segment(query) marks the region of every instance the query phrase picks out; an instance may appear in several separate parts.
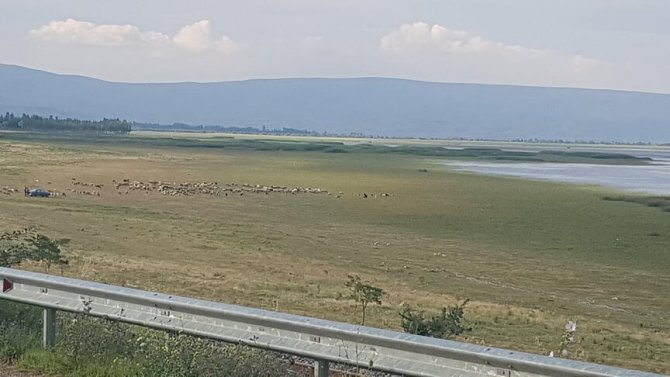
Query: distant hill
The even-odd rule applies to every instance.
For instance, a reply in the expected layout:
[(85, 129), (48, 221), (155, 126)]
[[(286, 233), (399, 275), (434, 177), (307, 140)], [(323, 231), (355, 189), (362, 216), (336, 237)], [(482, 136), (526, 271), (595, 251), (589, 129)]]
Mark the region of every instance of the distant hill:
[(642, 142), (670, 142), (670, 95), (618, 91), (514, 86), (440, 83), (381, 78), (324, 79), (280, 79), (209, 83), (169, 83), (165, 84), (108, 82), (86, 77), (54, 74), (11, 65), (0, 65), (0, 112), (29, 113), (86, 119), (119, 118), (140, 122), (169, 124), (178, 123), (245, 127), (292, 128), (346, 134), (353, 132), (369, 135), (452, 138), (581, 140)]

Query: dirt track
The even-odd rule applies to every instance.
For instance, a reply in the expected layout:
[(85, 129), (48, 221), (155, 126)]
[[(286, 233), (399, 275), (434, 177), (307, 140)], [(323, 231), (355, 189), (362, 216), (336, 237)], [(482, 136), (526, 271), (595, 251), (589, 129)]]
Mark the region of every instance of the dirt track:
[(15, 370), (11, 367), (6, 365), (1, 365), (0, 363), (0, 377), (38, 377), (41, 375), (34, 374), (30, 374), (22, 372), (19, 372)]

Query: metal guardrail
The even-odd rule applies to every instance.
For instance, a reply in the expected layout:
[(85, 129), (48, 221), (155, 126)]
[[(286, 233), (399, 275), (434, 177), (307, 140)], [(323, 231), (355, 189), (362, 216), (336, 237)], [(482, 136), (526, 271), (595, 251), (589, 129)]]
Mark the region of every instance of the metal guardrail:
[(3, 281), (3, 291), (0, 298), (44, 307), (44, 343), (46, 348), (55, 344), (56, 324), (56, 311), (75, 312), (160, 329), (170, 330), (315, 359), (315, 375), (322, 377), (328, 376), (329, 361), (410, 376), (450, 377), (455, 376), (472, 377), (483, 376), (532, 377), (536, 376), (641, 377), (661, 376), (656, 374), (494, 348), (420, 336), (361, 326), (232, 305), (188, 298), (0, 267), (0, 277)]

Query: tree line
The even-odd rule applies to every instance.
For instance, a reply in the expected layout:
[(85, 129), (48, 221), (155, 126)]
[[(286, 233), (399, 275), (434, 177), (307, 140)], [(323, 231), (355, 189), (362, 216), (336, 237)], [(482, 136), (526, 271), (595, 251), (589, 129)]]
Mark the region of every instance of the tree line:
[(133, 122), (132, 126), (134, 130), (159, 131), (182, 132), (197, 132), (201, 133), (212, 132), (216, 132), (240, 134), (286, 135), (295, 136), (330, 136), (320, 132), (286, 127), (278, 128), (271, 128), (264, 126), (260, 127), (244, 126), (199, 125), (193, 125), (182, 123), (165, 124), (153, 123)]
[(128, 134), (131, 130), (131, 123), (124, 120), (104, 118), (98, 121), (86, 120), (82, 120), (70, 118), (61, 119), (53, 116), (45, 117), (34, 115), (22, 114), (20, 117), (8, 112), (0, 117), (0, 129), (33, 131), (54, 132), (71, 132), (86, 133), (109, 134)]

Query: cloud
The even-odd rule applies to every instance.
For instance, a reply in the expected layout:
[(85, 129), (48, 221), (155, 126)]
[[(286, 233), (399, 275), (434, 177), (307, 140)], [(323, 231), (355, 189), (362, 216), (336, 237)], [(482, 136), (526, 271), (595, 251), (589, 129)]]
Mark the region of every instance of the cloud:
[(153, 31), (143, 31), (133, 25), (99, 24), (71, 19), (61, 21), (53, 21), (36, 29), (30, 30), (30, 35), (41, 40), (60, 43), (64, 43), (88, 46), (108, 47), (121, 46), (135, 46), (150, 47), (156, 49), (166, 49), (175, 48), (179, 50), (195, 53), (200, 53), (208, 51), (215, 51), (232, 52), (236, 47), (236, 43), (226, 36), (215, 39), (211, 36), (210, 24), (209, 20), (202, 20), (183, 27), (172, 37), (164, 33)]
[(466, 31), (448, 29), (436, 24), (432, 26), (422, 22), (417, 22), (410, 24), (404, 24), (397, 30), (382, 37), (380, 42), (382, 50), (399, 53), (407, 51), (414, 51), (424, 49), (431, 49), (446, 53), (466, 54), (473, 53), (495, 52), (537, 54), (542, 54), (543, 50), (537, 50), (516, 45), (509, 45), (499, 42), (488, 40), (480, 36), (472, 34)]
[(97, 25), (93, 23), (71, 19), (63, 21), (53, 21), (37, 29), (31, 30), (30, 34), (34, 37), (45, 40), (66, 43), (79, 44), (93, 46), (116, 46), (140, 43), (161, 43), (169, 40), (168, 36), (161, 33), (151, 31), (147, 32), (140, 31), (138, 27), (131, 25)]
[(449, 29), (437, 24), (432, 25), (422, 22), (415, 22), (410, 24), (404, 24), (400, 28), (385, 35), (380, 39), (380, 49), (387, 54), (397, 57), (410, 57), (411, 59), (436, 60), (453, 63), (466, 62), (475, 62), (495, 64), (499, 66), (516, 66), (521, 69), (526, 65), (548, 65), (555, 67), (559, 65), (575, 72), (582, 72), (592, 69), (599, 64), (597, 60), (579, 55), (566, 55), (551, 50), (531, 48), (488, 39), (464, 30)]
[(227, 36), (223, 36), (215, 41), (211, 36), (210, 21), (206, 20), (202, 20), (191, 25), (183, 26), (174, 36), (172, 40), (177, 46), (186, 50), (194, 52), (203, 52), (209, 50), (215, 50), (227, 52), (231, 52), (236, 48), (236, 44)]

